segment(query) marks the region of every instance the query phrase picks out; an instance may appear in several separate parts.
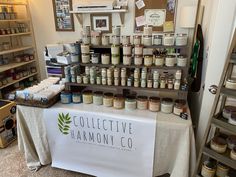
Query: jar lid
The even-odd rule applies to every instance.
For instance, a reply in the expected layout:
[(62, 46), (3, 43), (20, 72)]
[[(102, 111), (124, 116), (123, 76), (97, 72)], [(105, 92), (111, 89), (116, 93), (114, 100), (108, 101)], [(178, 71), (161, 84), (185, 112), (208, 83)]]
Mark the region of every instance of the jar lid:
[(215, 136), (212, 140), (213, 143), (220, 145), (226, 145), (227, 143), (225, 139), (218, 136)]
[(137, 100), (145, 101), (149, 99), (148, 98), (147, 96), (137, 96)]
[(120, 47), (120, 45), (118, 45), (112, 44), (111, 47)]
[(187, 34), (183, 33), (178, 33), (177, 35), (178, 37), (187, 36)]
[(177, 58), (187, 59), (185, 55), (178, 55)]
[(143, 47), (143, 45), (139, 44), (134, 46), (136, 47), (134, 48), (139, 47)]
[(176, 101), (175, 99), (175, 105), (179, 106), (183, 106), (186, 105), (186, 100), (181, 99), (177, 99)]
[(121, 94), (117, 94), (113, 96), (117, 99), (124, 99), (124, 96)]
[(129, 44), (125, 44), (125, 45), (122, 46), (124, 47), (131, 47), (133, 45)]
[(148, 99), (152, 102), (160, 102), (160, 98), (158, 97), (151, 97)]
[(143, 35), (144, 38), (152, 38), (152, 35)]
[(126, 101), (132, 101), (136, 100), (136, 96), (134, 95), (129, 95), (127, 96), (126, 97)]
[(166, 58), (175, 58), (177, 56), (173, 55), (166, 55)]
[(113, 93), (107, 92), (109, 93), (104, 93), (104, 96), (107, 97), (113, 97)]
[(165, 37), (173, 37), (175, 35), (171, 33), (167, 33), (163, 35), (165, 35)]
[(173, 103), (173, 99), (169, 98), (163, 98), (162, 101), (162, 103), (169, 103), (167, 104)]
[(66, 95), (71, 95), (71, 92), (67, 91), (62, 91), (61, 94)]
[(97, 91), (93, 93), (95, 94), (94, 95), (102, 96), (103, 94), (103, 92), (101, 91)]
[(134, 38), (141, 38), (141, 35), (134, 35)]
[(92, 90), (86, 90), (81, 93), (85, 94), (92, 94)]

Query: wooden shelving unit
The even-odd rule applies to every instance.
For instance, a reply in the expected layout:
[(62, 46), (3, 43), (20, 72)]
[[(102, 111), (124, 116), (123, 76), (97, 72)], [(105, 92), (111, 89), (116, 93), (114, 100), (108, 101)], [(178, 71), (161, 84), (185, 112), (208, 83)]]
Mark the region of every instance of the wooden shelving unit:
[[(7, 34), (3, 35), (0, 35), (0, 43), (7, 42), (11, 45), (9, 50), (0, 50), (0, 57), (4, 58), (8, 60), (9, 64), (4, 65), (0, 65), (0, 74), (4, 76), (6, 71), (13, 69), (30, 69), (30, 67), (36, 67), (37, 72), (31, 74), (25, 77), (23, 77), (18, 80), (12, 80), (14, 81), (0, 87), (0, 97), (3, 97), (4, 92), (13, 91), (8, 89), (10, 88), (13, 89), (12, 85), (21, 81), (23, 81), (31, 77), (38, 80), (40, 79), (39, 74), (39, 67), (37, 55), (36, 46), (33, 29), (31, 15), (30, 13), (28, 0), (21, 1), (23, 2), (0, 2), (0, 6), (14, 7), (13, 8), (17, 18), (15, 19), (0, 19), (0, 28), (2, 29), (14, 27), (15, 28), (18, 23), (23, 23), (28, 30), (22, 30), (22, 28), (16, 33)], [(29, 54), (34, 55), (34, 60), (26, 62), (14, 63), (14, 57), (22, 54)]]

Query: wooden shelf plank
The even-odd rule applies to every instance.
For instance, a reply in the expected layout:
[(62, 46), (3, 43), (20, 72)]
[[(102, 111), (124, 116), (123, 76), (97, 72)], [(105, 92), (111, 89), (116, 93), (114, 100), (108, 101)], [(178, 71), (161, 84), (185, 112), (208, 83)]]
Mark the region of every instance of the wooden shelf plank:
[(217, 128), (220, 128), (231, 133), (236, 135), (236, 126), (228, 123), (227, 120), (222, 117), (213, 117), (212, 122)]
[(1, 88), (0, 86), (0, 89), (2, 89), (14, 84), (26, 79), (33, 76), (37, 75), (37, 71), (36, 73), (31, 74), (25, 77), (23, 77), (20, 79), (19, 80), (15, 80), (12, 82), (2, 86)]
[(230, 159), (229, 155), (229, 151), (228, 151), (224, 154), (220, 154), (216, 152), (208, 147), (204, 147), (203, 153), (208, 156), (228, 166), (234, 169), (236, 169), (236, 161), (231, 159)]
[(19, 22), (26, 21), (30, 21), (30, 19), (26, 18), (24, 19), (16, 19), (4, 20), (0, 20), (0, 22)]
[(28, 32), (24, 33), (20, 33), (10, 34), (4, 35), (0, 35), (0, 38), (4, 37), (8, 37), (17, 36), (30, 35), (31, 33), (32, 32)]
[(223, 87), (221, 89), (221, 94), (225, 94), (224, 95), (232, 98), (236, 98), (236, 90), (230, 89)]
[[(157, 45), (154, 45), (150, 46), (144, 46), (144, 48), (155, 48), (153, 49), (158, 48), (174, 48), (179, 49), (188, 48), (188, 46), (175, 46), (177, 45), (171, 46)], [(102, 48), (106, 49), (111, 48), (112, 43), (111, 45), (100, 45), (98, 46), (94, 45), (90, 45), (90, 48), (95, 48), (93, 49), (99, 48), (97, 49)], [(119, 46), (122, 48), (122, 45)], [(132, 45), (133, 48), (135, 45)]]
[(186, 67), (180, 67), (176, 66), (174, 67), (158, 66), (149, 66), (139, 65), (141, 66), (133, 65), (125, 65), (121, 64), (117, 65), (109, 64), (99, 64), (87, 63), (89, 64), (82, 63), (78, 63), (79, 65), (84, 66), (88, 66), (92, 67), (90, 66), (106, 67), (110, 67), (112, 66), (120, 68), (144, 68), (144, 67), (152, 69), (156, 69), (171, 70), (180, 70), (189, 69)]
[(103, 87), (118, 89), (125, 89), (140, 90), (156, 91), (168, 92), (177, 93), (187, 93), (187, 91), (177, 90), (166, 89), (154, 88), (148, 88), (136, 87), (122, 86), (118, 86), (110, 85), (112, 86), (106, 85), (102, 85), (90, 84), (86, 84), (70, 83), (66, 83), (67, 86), (78, 86), (85, 87), (89, 86), (96, 87), (101, 87), (105, 88)]
[(30, 60), (32, 61), (17, 63), (8, 63), (10, 64), (0, 66), (0, 73), (8, 70), (11, 69), (23, 66), (31, 63), (35, 62), (35, 60)]
[(70, 13), (77, 14), (84, 14), (99, 13), (123, 13), (128, 12), (128, 9), (114, 9), (112, 10), (86, 10), (74, 11), (70, 11)]
[(10, 53), (22, 51), (30, 49), (33, 49), (35, 47), (31, 46), (26, 46), (24, 47), (14, 48), (14, 49), (2, 51), (1, 50), (0, 55), (9, 54)]

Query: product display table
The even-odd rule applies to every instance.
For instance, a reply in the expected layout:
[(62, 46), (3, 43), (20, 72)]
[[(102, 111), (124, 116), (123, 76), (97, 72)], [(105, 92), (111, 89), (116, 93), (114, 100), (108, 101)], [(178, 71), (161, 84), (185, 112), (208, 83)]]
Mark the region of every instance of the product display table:
[[(195, 165), (196, 156), (195, 149), (195, 143), (191, 120), (184, 120), (172, 114), (154, 113), (147, 111), (136, 110), (132, 112), (124, 110), (118, 110), (120, 114), (133, 116), (138, 115), (142, 115), (146, 117), (153, 116), (157, 118), (155, 146), (154, 169), (154, 176), (158, 176), (167, 173), (171, 174), (171, 177), (189, 177), (193, 170)], [(21, 106), (17, 106), (18, 136), (19, 149), (24, 151), (28, 167), (32, 170), (37, 170), (42, 165), (51, 164), (51, 156), (47, 139), (46, 128), (43, 118), (43, 113), (44, 109), (40, 108)], [(48, 109), (62, 108), (70, 110), (77, 110), (83, 107), (83, 105), (63, 105), (59, 103)], [(108, 111), (117, 114), (116, 109), (102, 107), (102, 111)], [(92, 112), (96, 111), (101, 112), (98, 106), (90, 105), (96, 109), (91, 108)]]

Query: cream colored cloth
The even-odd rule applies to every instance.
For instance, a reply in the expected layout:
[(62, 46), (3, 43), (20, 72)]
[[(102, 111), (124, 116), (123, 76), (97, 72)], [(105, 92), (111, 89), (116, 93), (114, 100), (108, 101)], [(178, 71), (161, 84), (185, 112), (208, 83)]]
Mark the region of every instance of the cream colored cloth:
[(43, 119), (43, 109), (41, 108), (30, 107), (24, 106), (19, 106), (18, 104), (17, 109), (17, 122), (18, 142), (18, 146), (20, 150), (24, 152), (28, 168), (31, 170), (37, 171), (40, 167), (42, 165), (46, 165), (51, 163), (51, 157), (49, 149), (49, 147), (46, 134), (46, 130)]
[[(196, 163), (195, 141), (193, 132), (191, 119), (187, 120), (183, 120), (180, 118), (172, 114), (165, 114), (158, 111), (157, 116), (156, 141), (155, 146), (154, 169), (154, 176), (158, 176), (166, 173), (170, 173), (172, 177), (189, 177), (193, 171)], [(51, 163), (51, 158), (47, 139), (46, 135), (46, 131), (43, 119), (43, 109), (39, 108), (34, 108), (22, 106), (18, 106), (17, 115), (18, 124), (18, 128), (19, 148), (25, 151), (25, 155), (27, 162), (28, 168), (37, 170), (41, 165), (45, 165)], [(67, 105), (57, 104), (49, 109), (59, 108), (78, 109), (77, 105)], [(143, 115), (145, 116), (152, 115), (147, 112), (143, 111)], [(129, 112), (134, 115), (141, 112), (137, 111)], [(124, 111), (123, 114), (128, 113)]]

